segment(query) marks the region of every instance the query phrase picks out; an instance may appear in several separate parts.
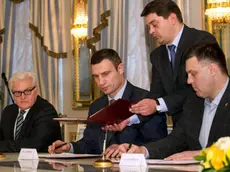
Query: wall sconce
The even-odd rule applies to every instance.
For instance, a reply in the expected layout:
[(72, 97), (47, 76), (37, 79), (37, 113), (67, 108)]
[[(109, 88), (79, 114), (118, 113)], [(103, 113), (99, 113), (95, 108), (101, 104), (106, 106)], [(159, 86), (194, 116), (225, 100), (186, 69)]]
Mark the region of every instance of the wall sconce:
[(215, 24), (215, 28), (216, 30), (221, 29), (227, 27), (230, 22), (230, 0), (207, 0), (207, 3), (205, 13), (208, 17), (209, 16), (214, 23)]
[(79, 39), (79, 40), (83, 40), (83, 41), (87, 39), (87, 30), (88, 16), (86, 14), (86, 9), (85, 7), (86, 1), (82, 0), (78, 0), (80, 1), (77, 1), (74, 8), (77, 8), (77, 11), (75, 16), (74, 23), (72, 27), (71, 32), (74, 36), (75, 37)]

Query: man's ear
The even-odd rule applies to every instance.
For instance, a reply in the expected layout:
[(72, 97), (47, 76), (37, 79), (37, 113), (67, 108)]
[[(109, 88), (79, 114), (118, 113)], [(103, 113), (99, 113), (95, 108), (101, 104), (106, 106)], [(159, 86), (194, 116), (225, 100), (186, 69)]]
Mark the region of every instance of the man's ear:
[(175, 13), (171, 13), (168, 18), (169, 18), (171, 23), (174, 25), (176, 24), (178, 19), (177, 18), (176, 14)]
[(214, 76), (216, 75), (218, 67), (216, 64), (212, 63), (209, 65), (209, 70), (211, 75)]
[(117, 70), (120, 74), (124, 74), (124, 64), (122, 63), (120, 63), (117, 68)]

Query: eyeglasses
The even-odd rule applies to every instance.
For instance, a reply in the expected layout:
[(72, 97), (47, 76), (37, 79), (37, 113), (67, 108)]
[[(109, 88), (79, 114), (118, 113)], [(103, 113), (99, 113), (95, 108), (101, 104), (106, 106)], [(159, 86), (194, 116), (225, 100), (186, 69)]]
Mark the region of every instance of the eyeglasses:
[(19, 97), (23, 94), (22, 93), (27, 96), (28, 95), (30, 95), (33, 90), (34, 90), (36, 86), (32, 87), (34, 88), (29, 88), (23, 91), (16, 91), (12, 92), (15, 97)]

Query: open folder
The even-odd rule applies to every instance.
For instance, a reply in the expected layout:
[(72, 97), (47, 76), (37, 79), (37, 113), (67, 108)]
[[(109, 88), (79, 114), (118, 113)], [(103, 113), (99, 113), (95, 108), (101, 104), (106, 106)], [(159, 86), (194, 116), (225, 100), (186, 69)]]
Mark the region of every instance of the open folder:
[(135, 104), (129, 100), (119, 99), (115, 101), (108, 106), (102, 109), (91, 116), (86, 120), (89, 122), (94, 122), (104, 124), (110, 124), (119, 123), (124, 120), (128, 118), (134, 114), (130, 112), (129, 109), (130, 108), (132, 104)]

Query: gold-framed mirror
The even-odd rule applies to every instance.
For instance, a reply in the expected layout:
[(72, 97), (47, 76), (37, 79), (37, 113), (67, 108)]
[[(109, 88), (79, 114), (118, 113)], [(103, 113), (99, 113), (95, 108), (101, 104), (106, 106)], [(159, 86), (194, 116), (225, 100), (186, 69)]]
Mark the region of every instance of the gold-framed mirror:
[(72, 108), (73, 110), (88, 109), (89, 106), (93, 99), (93, 90), (91, 73), (90, 58), (90, 54), (86, 44), (87, 34), (87, 26), (88, 22), (87, 9), (87, 0), (74, 0), (72, 1), (73, 5), (73, 25), (71, 31), (72, 35), (73, 33), (74, 50), (73, 69), (74, 69), (73, 76), (73, 95)]

